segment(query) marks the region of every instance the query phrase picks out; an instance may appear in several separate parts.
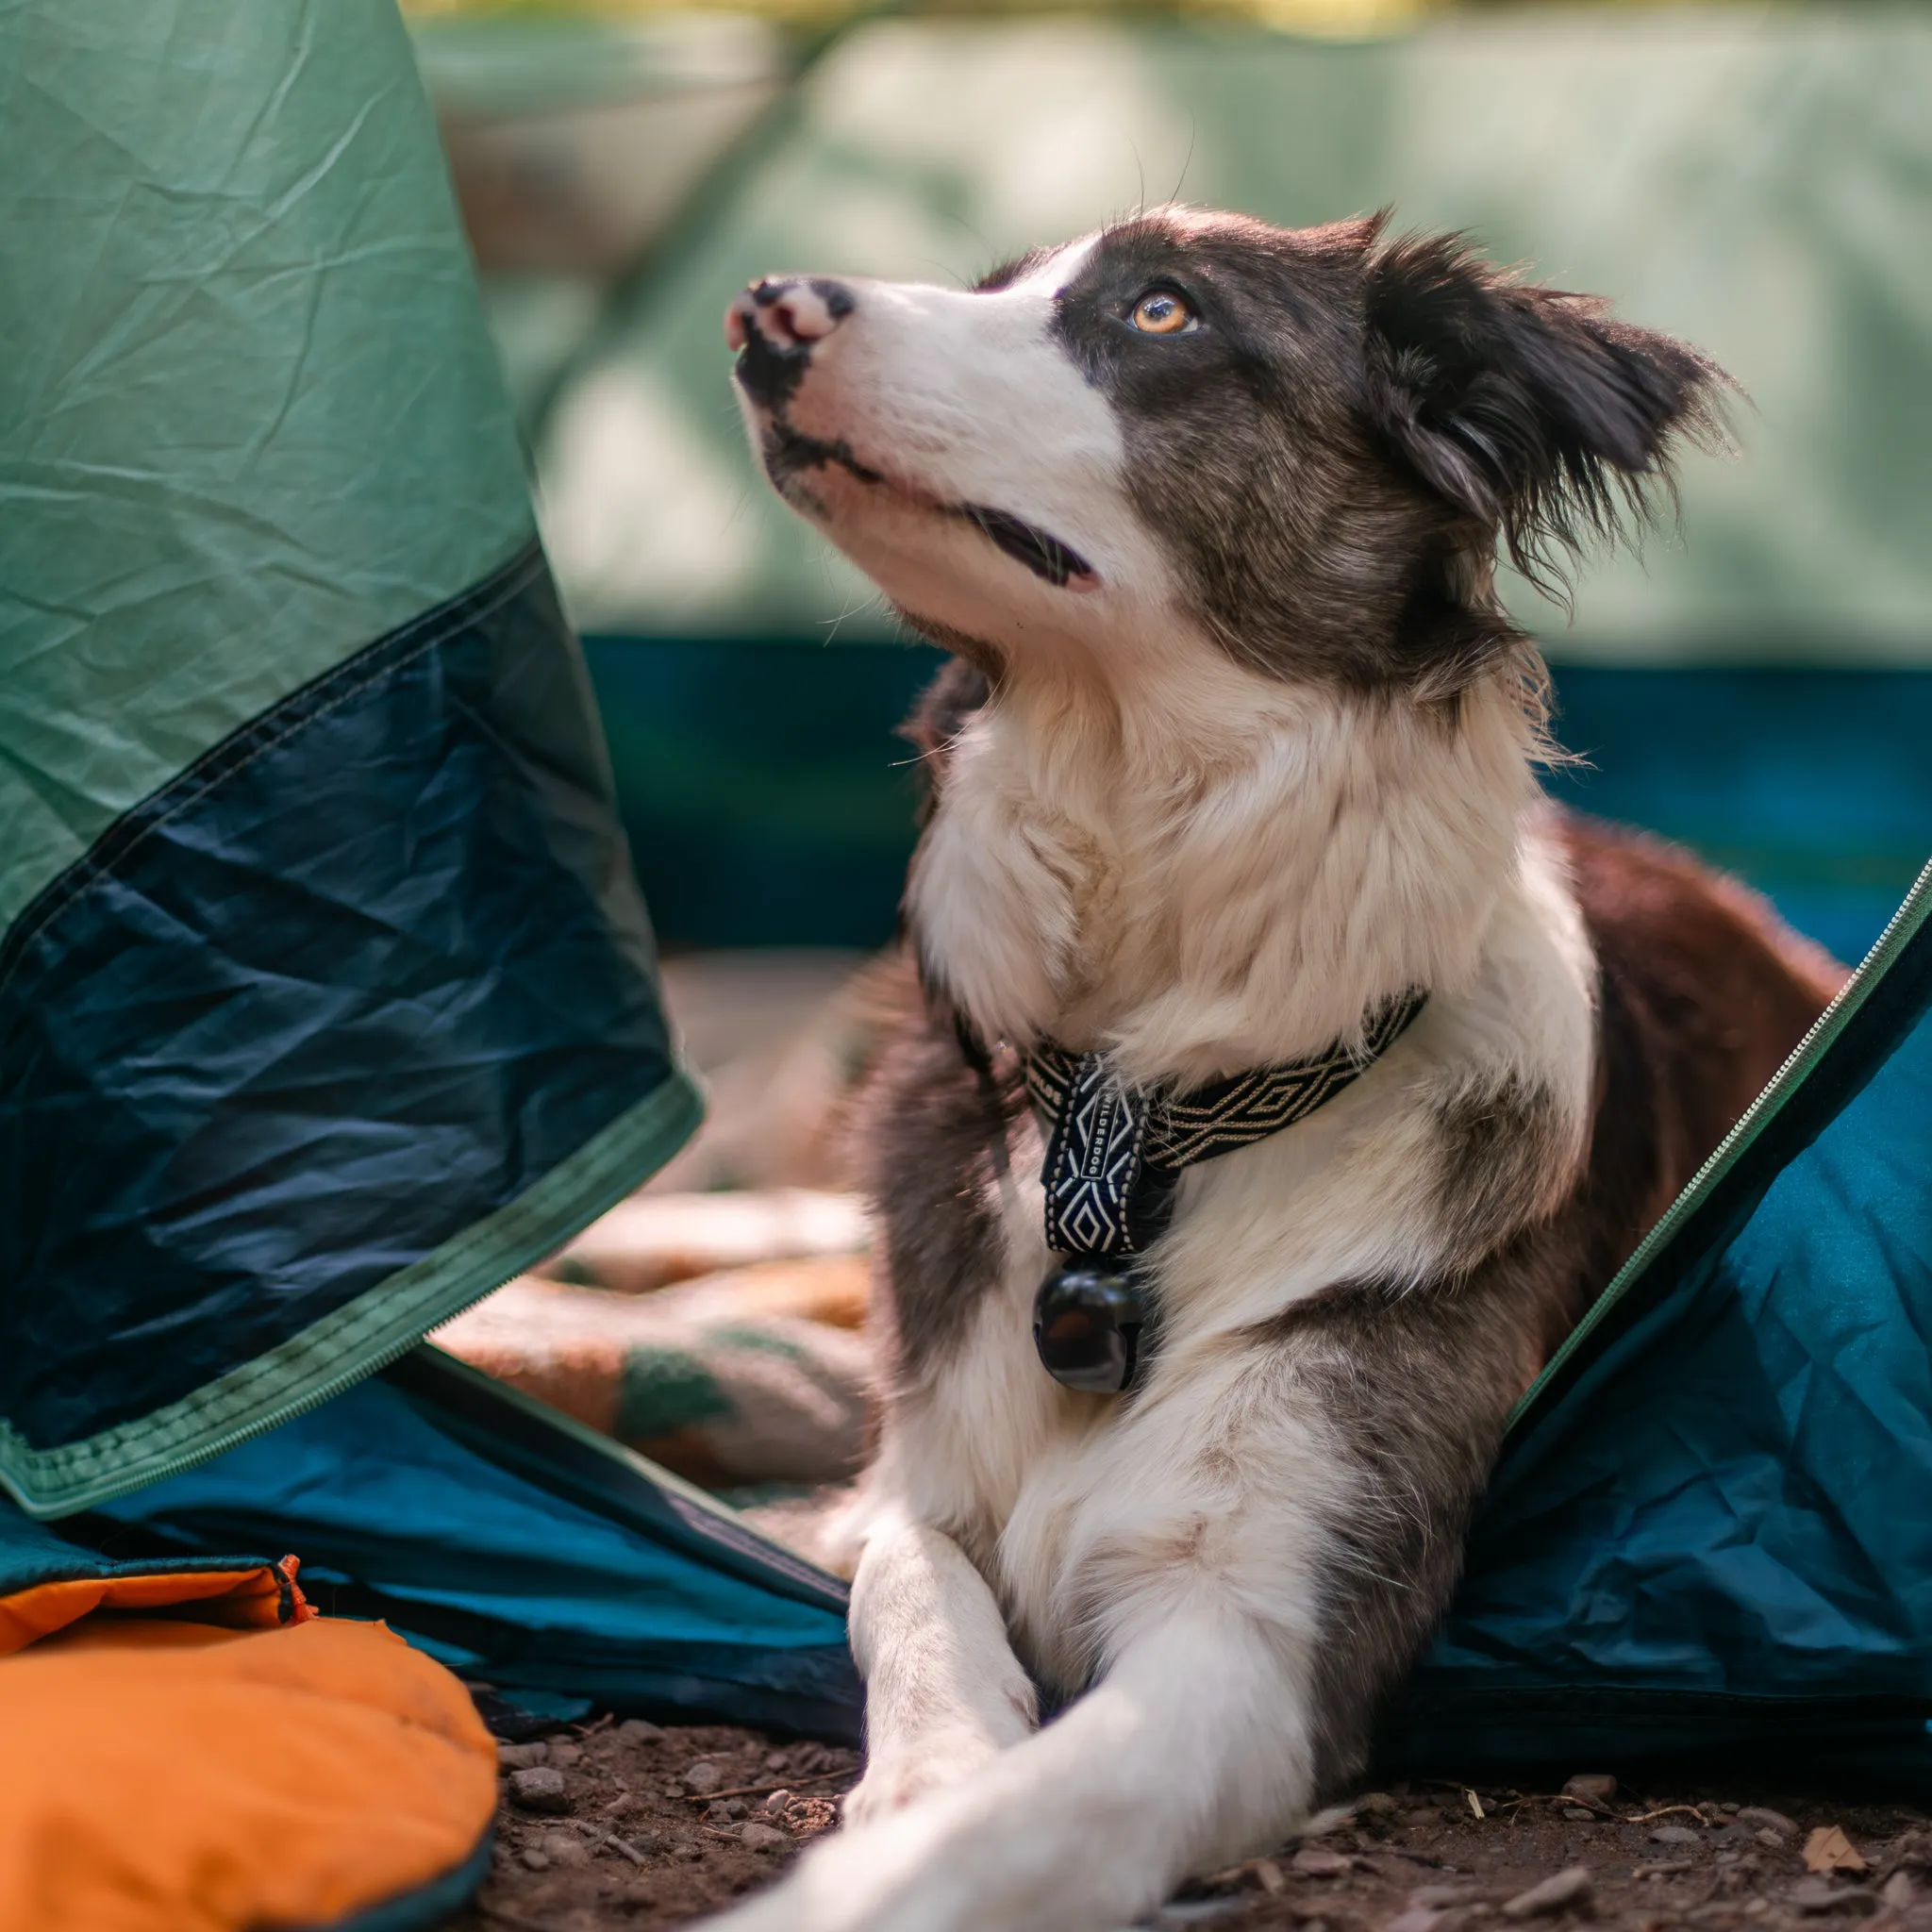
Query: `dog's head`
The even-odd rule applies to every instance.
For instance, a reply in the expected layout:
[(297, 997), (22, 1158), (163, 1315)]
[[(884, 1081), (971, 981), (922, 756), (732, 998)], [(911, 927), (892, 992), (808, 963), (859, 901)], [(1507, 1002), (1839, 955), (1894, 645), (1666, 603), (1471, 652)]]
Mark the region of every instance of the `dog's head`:
[(1103, 660), (1190, 631), (1272, 675), (1451, 694), (1515, 641), (1491, 587), (1497, 543), (1533, 574), (1667, 483), (1673, 439), (1715, 434), (1711, 399), (1724, 378), (1706, 358), (1667, 337), (1611, 320), (1594, 299), (1526, 284), (1482, 263), (1454, 238), (1389, 239), (1376, 219), (1291, 232), (1238, 217), (1168, 208), (1019, 259), (968, 291), (806, 275), (768, 278), (736, 297), (725, 317), (743, 407), (770, 480), (877, 583), (910, 624), (997, 675), (1029, 653), (1071, 651)]

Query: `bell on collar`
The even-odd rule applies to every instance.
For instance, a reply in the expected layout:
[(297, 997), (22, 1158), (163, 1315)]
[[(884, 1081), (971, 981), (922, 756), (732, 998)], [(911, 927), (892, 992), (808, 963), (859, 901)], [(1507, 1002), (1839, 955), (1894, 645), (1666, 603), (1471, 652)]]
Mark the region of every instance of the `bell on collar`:
[(1085, 1392), (1110, 1394), (1131, 1388), (1141, 1360), (1143, 1331), (1149, 1320), (1149, 1297), (1133, 1276), (1130, 1257), (1084, 1256), (1072, 1258), (1047, 1275), (1037, 1293), (1034, 1316), (1034, 1339), (1041, 1363), (1058, 1381)]

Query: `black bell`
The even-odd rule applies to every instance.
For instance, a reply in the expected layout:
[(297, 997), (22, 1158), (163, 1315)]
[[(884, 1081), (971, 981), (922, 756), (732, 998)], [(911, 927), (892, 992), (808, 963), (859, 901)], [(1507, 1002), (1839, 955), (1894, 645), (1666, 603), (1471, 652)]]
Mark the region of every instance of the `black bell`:
[(1116, 1394), (1131, 1387), (1141, 1359), (1142, 1332), (1148, 1318), (1146, 1295), (1132, 1274), (1130, 1259), (1082, 1256), (1066, 1262), (1045, 1277), (1037, 1294), (1034, 1317), (1034, 1339), (1042, 1366), (1059, 1382), (1086, 1392)]

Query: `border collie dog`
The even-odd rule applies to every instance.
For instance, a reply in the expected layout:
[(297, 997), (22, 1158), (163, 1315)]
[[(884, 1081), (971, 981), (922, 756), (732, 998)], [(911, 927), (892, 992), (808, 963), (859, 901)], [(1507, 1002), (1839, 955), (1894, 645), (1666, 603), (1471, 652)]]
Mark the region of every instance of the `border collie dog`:
[(1187, 1875), (1269, 1847), (1362, 1774), (1375, 1707), (1418, 1657), (1457, 1581), (1464, 1532), (1511, 1409), (1554, 1348), (1835, 992), (1843, 974), (1749, 894), (1666, 846), (1567, 818), (1544, 801), (1545, 673), (1495, 593), (1497, 547), (1534, 575), (1667, 491), (1674, 442), (1714, 440), (1723, 373), (1694, 349), (1484, 264), (1457, 240), (1391, 236), (1377, 219), (1287, 232), (1241, 217), (1169, 208), (1018, 259), (969, 291), (803, 275), (758, 282), (726, 312), (743, 412), (771, 483), (873, 579), (911, 627), (955, 654), (917, 722), (934, 783), (907, 895), (907, 997), (860, 1104), (886, 1363), (877, 1451), (853, 1514), (852, 1642), (868, 1685), (868, 1762), (841, 1831), (727, 1922), (741, 1932), (1103, 1932), (1141, 1916)]

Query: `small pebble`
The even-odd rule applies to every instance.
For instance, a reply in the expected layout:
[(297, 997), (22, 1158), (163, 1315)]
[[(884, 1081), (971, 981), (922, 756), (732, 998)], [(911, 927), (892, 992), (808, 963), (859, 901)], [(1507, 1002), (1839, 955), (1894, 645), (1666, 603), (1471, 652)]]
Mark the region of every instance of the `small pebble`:
[(1801, 1880), (1785, 1894), (1786, 1902), (1804, 1913), (1831, 1911), (1855, 1900), (1864, 1903), (1869, 1895), (1851, 1887), (1838, 1884), (1823, 1876), (1811, 1876)]
[(590, 1863), (591, 1853), (583, 1841), (572, 1834), (561, 1831), (550, 1831), (541, 1838), (539, 1848), (552, 1866), (581, 1866)]
[(1423, 1807), (1410, 1810), (1406, 1814), (1405, 1821), (1409, 1825), (1419, 1827), (1433, 1825), (1441, 1822), (1441, 1811), (1432, 1807)]
[(624, 1721), (615, 1727), (614, 1735), (619, 1739), (634, 1743), (660, 1738), (664, 1735), (663, 1727), (640, 1718), (632, 1718)]
[(1568, 1778), (1562, 1788), (1563, 1794), (1601, 1804), (1607, 1804), (1615, 1797), (1618, 1788), (1615, 1776), (1606, 1774), (1580, 1774)]
[(1718, 1809), (1729, 1815), (1736, 1816), (1740, 1811), (1740, 1805), (1734, 1801), (1726, 1801), (1720, 1804)]
[(1444, 1915), (1431, 1908), (1410, 1906), (1387, 1923), (1383, 1932), (1435, 1932)]
[(703, 1856), (703, 1849), (699, 1845), (688, 1842), (684, 1842), (671, 1847), (671, 1856), (678, 1859), (690, 1862), (701, 1859)]
[(682, 1774), (682, 1782), (688, 1791), (696, 1795), (707, 1795), (721, 1789), (724, 1783), (724, 1776), (718, 1765), (711, 1760), (700, 1759), (689, 1767)]
[(734, 1823), (733, 1814), (728, 1805), (721, 1801), (715, 1801), (705, 1808), (703, 1815), (705, 1823), (714, 1828), (722, 1828)]
[(1374, 1817), (1392, 1817), (1398, 1809), (1395, 1799), (1388, 1793), (1380, 1791), (1370, 1791), (1357, 1800), (1354, 1807), (1359, 1815)]
[(755, 1851), (766, 1851), (791, 1844), (789, 1833), (771, 1825), (755, 1821), (745, 1824), (739, 1833), (739, 1841), (748, 1849)]
[(1416, 1888), (1407, 1894), (1406, 1903), (1408, 1907), (1433, 1910), (1445, 1909), (1472, 1902), (1477, 1894), (1466, 1888), (1436, 1884)]
[(782, 1813), (792, 1801), (792, 1793), (788, 1790), (780, 1789), (770, 1793), (764, 1800), (763, 1809), (772, 1813)]
[(1329, 1877), (1341, 1876), (1352, 1870), (1353, 1860), (1346, 1856), (1319, 1846), (1309, 1846), (1296, 1852), (1290, 1862), (1294, 1871), (1307, 1876)]
[(1594, 1820), (1595, 1814), (1582, 1807), (1573, 1807), (1565, 1808), (1561, 1814), (1566, 1820), (1588, 1823)]
[(1768, 1849), (1776, 1850), (1783, 1849), (1787, 1842), (1785, 1837), (1774, 1829), (1767, 1827), (1758, 1830), (1755, 1835), (1757, 1841)]
[(1914, 1904), (1917, 1893), (1912, 1878), (1907, 1872), (1901, 1870), (1893, 1874), (1886, 1882), (1879, 1894), (1882, 1903), (1892, 1911), (1903, 1911)]
[(583, 1747), (576, 1743), (562, 1741), (554, 1741), (550, 1744), (547, 1762), (559, 1768), (568, 1768), (579, 1762), (583, 1756)]
[(548, 1759), (550, 1747), (543, 1740), (521, 1743), (498, 1743), (497, 1750), (500, 1769), (505, 1772), (526, 1768), (544, 1763)]
[(519, 1855), (521, 1862), (529, 1870), (540, 1872), (549, 1869), (550, 1860), (541, 1849), (535, 1847), (526, 1847)]
[(791, 1752), (787, 1749), (778, 1749), (768, 1753), (764, 1760), (764, 1769), (771, 1773), (780, 1773), (790, 1769)]
[(1564, 1910), (1587, 1908), (1593, 1896), (1593, 1880), (1587, 1867), (1575, 1866), (1555, 1874), (1510, 1899), (1500, 1908), (1507, 1918), (1524, 1918)]
[(572, 1808), (561, 1772), (548, 1766), (534, 1766), (510, 1772), (507, 1781), (511, 1803), (523, 1809), (539, 1813), (564, 1814)]
[(1783, 1814), (1768, 1807), (1752, 1806), (1740, 1808), (1736, 1815), (1744, 1824), (1763, 1827), (1790, 1836), (1797, 1833), (1798, 1827), (1794, 1822)]
[(1654, 1843), (1681, 1846), (1702, 1843), (1702, 1833), (1687, 1826), (1666, 1824), (1653, 1828), (1648, 1836)]

